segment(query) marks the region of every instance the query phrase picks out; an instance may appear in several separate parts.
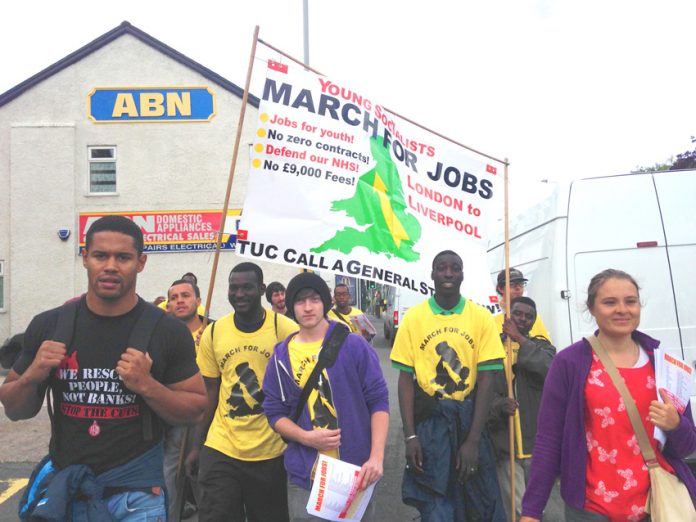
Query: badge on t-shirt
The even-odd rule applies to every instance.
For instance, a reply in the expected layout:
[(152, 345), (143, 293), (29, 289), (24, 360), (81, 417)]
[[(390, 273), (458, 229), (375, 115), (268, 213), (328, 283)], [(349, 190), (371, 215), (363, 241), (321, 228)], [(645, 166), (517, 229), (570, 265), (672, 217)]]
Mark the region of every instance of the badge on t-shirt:
[(88, 432), (91, 437), (96, 437), (100, 435), (101, 429), (99, 425), (95, 419), (92, 424), (90, 426), (88, 430)]

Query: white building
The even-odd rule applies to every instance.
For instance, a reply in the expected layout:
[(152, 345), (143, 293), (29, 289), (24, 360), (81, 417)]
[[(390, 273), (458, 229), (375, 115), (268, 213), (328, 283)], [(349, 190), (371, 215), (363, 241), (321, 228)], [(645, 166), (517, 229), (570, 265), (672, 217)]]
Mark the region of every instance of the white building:
[[(90, 213), (122, 212), (139, 216), (143, 223), (152, 225), (156, 248), (199, 248), (201, 233), (175, 235), (182, 230), (205, 230), (214, 214), (186, 211), (222, 210), (242, 99), (243, 89), (126, 22), (122, 24), (0, 96), (0, 340), (23, 330), (36, 313), (56, 306), (86, 290), (86, 275), (79, 256), (80, 232)], [(211, 251), (150, 252), (146, 267), (138, 281), (138, 293), (148, 301), (165, 294), (170, 283), (189, 270), (198, 276), (202, 293), (207, 293), (213, 258)], [(229, 209), (242, 209), (249, 167), (249, 145), (253, 140), (258, 114), (258, 98), (249, 96)], [(232, 266), (242, 260), (230, 251), (221, 252), (210, 316), (217, 317), (229, 311), (226, 278)], [(298, 269), (263, 263), (266, 283), (277, 279), (285, 284)], [(170, 222), (173, 216), (182, 216), (187, 224), (201, 219), (203, 224), (153, 228), (155, 222)]]

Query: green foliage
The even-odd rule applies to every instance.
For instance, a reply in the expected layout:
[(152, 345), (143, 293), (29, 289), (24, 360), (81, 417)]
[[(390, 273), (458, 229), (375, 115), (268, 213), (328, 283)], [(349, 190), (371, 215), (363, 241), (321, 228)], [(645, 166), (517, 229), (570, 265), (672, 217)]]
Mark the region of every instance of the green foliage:
[(677, 159), (673, 163), (669, 170), (688, 169), (696, 169), (696, 148), (692, 151), (688, 151), (677, 155)]
[[(651, 167), (636, 166), (632, 173), (640, 173), (687, 169), (696, 169), (696, 148), (692, 151), (687, 151), (681, 154), (677, 154), (676, 159), (672, 156), (663, 163), (657, 163)], [(692, 135), (691, 139), (692, 143), (696, 143), (696, 139)]]
[(643, 173), (652, 172), (665, 171), (670, 170), (671, 166), (673, 162), (674, 158), (673, 157), (668, 159), (666, 163), (656, 163), (651, 167), (636, 166), (636, 168), (630, 172), (632, 173)]

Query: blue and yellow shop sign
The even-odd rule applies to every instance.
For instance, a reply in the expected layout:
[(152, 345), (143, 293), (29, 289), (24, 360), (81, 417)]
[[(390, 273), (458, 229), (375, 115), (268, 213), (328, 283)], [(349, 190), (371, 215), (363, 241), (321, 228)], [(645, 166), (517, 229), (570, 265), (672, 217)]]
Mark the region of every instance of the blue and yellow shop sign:
[(215, 93), (207, 87), (153, 87), (137, 88), (115, 87), (99, 87), (93, 89), (87, 96), (87, 115), (94, 123), (116, 123), (129, 122), (133, 123), (154, 122), (209, 122), (215, 114), (216, 106)]

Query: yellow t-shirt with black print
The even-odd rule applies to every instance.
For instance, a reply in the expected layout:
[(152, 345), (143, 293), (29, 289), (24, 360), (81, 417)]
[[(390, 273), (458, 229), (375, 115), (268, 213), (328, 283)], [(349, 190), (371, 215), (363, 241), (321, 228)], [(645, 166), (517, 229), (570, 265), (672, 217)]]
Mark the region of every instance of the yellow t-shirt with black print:
[[(538, 314), (528, 336), (529, 338), (540, 336), (545, 338), (551, 342), (551, 339), (546, 327)], [(499, 334), (503, 334), (503, 326), (505, 315), (504, 313), (493, 316), (496, 324)], [(517, 357), (519, 350), (519, 344), (511, 339), (512, 361), (512, 365), (517, 364)]]
[(361, 332), (353, 323), (350, 319), (351, 316), (355, 316), (364, 315), (364, 312), (359, 309), (353, 306), (349, 314), (339, 314), (345, 319), (341, 319), (336, 312), (334, 308), (330, 309), (327, 315), (328, 319), (333, 320), (345, 325), (349, 326), (350, 330), (354, 333), (361, 334)]
[(197, 357), (197, 363), (204, 377), (221, 379), (217, 407), (207, 435), (205, 445), (233, 458), (249, 461), (265, 460), (277, 457), (283, 453), (285, 445), (280, 436), (271, 428), (262, 409), (263, 394), (261, 386), (267, 365), (276, 344), (298, 329), (296, 323), (286, 317), (267, 310), (265, 320), (257, 331), (249, 333), (238, 330), (234, 323), (234, 313), (230, 313), (207, 327), (202, 336)]
[(390, 356), (394, 366), (400, 370), (414, 372), (419, 386), (429, 395), (447, 399), (461, 400), (468, 396), (475, 386), (478, 371), (503, 369), (502, 363), (491, 362), (505, 357), (499, 334), (490, 311), (461, 297), (459, 302), (452, 310), (443, 310), (432, 297), (408, 310), (398, 330)]
[[(311, 391), (307, 400), (308, 408), (313, 429), (325, 428), (330, 429), (338, 429), (337, 415), (333, 401), (331, 389), (326, 370), (323, 370), (316, 388)], [(309, 343), (298, 342), (294, 336), (288, 344), (288, 349), (293, 378), (298, 387), (303, 389), (315, 367), (320, 349), (322, 344), (322, 340)], [(336, 449), (320, 452), (326, 455), (338, 459), (340, 452)]]

